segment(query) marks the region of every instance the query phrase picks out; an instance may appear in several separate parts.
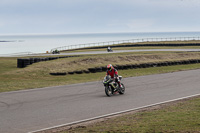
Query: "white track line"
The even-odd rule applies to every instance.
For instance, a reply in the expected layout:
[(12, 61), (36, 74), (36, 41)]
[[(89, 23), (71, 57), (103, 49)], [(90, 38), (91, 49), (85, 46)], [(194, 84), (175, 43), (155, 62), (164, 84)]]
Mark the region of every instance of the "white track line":
[(153, 104), (149, 105), (136, 108), (131, 109), (118, 112), (108, 114), (104, 115), (91, 118), (82, 120), (69, 123), (64, 124), (51, 127), (38, 130), (29, 132), (27, 133), (34, 133), (41, 132), (47, 130), (49, 130), (61, 127), (68, 126), (81, 123), (94, 120), (107, 117), (120, 114), (129, 112), (138, 110), (154, 106), (162, 104), (176, 101), (185, 99), (197, 96), (200, 96), (200, 94), (194, 94), (196, 95), (192, 95), (188, 96), (175, 99), (166, 101)]

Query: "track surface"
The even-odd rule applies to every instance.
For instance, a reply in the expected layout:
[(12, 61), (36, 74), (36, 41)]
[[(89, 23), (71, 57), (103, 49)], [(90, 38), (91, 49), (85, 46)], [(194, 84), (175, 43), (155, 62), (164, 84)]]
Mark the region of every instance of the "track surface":
[(81, 52), (76, 52), (68, 53), (52, 54), (31, 54), (15, 55), (1, 55), (0, 53), (0, 57), (21, 57), (36, 56), (49, 56), (64, 55), (79, 55), (94, 54), (104, 54), (117, 53), (132, 52), (145, 52), (160, 51), (180, 51), (184, 52), (185, 51), (192, 52), (196, 52), (200, 51), (200, 49), (143, 49), (139, 50), (114, 50), (113, 52), (101, 51), (97, 51)]
[(198, 94), (200, 93), (200, 81), (199, 83), (200, 75), (200, 69), (194, 70), (171, 73), (144, 76), (127, 78), (123, 79), (123, 83), (124, 83), (126, 87), (126, 91), (124, 95), (116, 95), (111, 97), (107, 97), (104, 92), (104, 89), (101, 81), (62, 86), (35, 89), (31, 90), (21, 91), (12, 92), (0, 93), (0, 133), (23, 133), (33, 131), (58, 125), (72, 122), (90, 118), (103, 115), (148, 105), (170, 100), (187, 96)]

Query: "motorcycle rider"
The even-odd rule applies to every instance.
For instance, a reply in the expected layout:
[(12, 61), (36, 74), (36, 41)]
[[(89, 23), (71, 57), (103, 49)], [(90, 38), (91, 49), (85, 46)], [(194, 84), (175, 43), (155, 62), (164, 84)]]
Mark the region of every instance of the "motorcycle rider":
[(108, 65), (107, 66), (107, 74), (105, 75), (110, 75), (111, 77), (111, 78), (115, 79), (115, 80), (118, 84), (120, 88), (121, 86), (121, 84), (118, 76), (118, 72), (117, 69), (116, 69), (110, 64)]

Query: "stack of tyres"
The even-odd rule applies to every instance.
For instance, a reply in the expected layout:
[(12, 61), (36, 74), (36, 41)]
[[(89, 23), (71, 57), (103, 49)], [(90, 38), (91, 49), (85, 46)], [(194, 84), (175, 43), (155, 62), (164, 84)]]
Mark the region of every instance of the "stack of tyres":
[(40, 58), (41, 63), (42, 62), (45, 61), (45, 58)]
[(117, 69), (120, 70), (124, 69), (123, 68), (123, 66), (121, 65), (117, 65)]
[(66, 75), (68, 73), (64, 72), (58, 72), (56, 73), (50, 73), (50, 75), (54, 75), (57, 76), (62, 75)]
[(49, 57), (49, 60), (54, 60), (60, 58), (58, 57)]
[(102, 67), (98, 67), (94, 69), (96, 69), (96, 72), (102, 72)]
[(88, 70), (92, 73), (96, 73), (96, 68), (88, 68)]
[(17, 67), (20, 68), (24, 68), (24, 64), (23, 59), (17, 59)]
[(17, 62), (17, 67), (19, 68), (23, 68), (27, 66), (28, 65), (30, 65), (30, 59), (18, 59)]
[(78, 74), (82, 74), (84, 72), (80, 70), (81, 71), (74, 71), (74, 73)]
[(30, 58), (30, 64), (33, 64), (34, 62), (34, 58)]
[(127, 65), (128, 70), (129, 69), (132, 69), (132, 65)]
[(40, 62), (40, 58), (34, 58), (34, 63)]
[(45, 57), (45, 61), (49, 61), (49, 57)]
[(124, 70), (128, 69), (128, 66), (126, 65), (122, 65)]
[(30, 65), (30, 59), (23, 59), (24, 61), (24, 67), (27, 67), (25, 66)]
[(144, 63), (145, 64), (140, 64), (141, 69), (142, 68), (146, 68), (146, 64)]
[(105, 71), (103, 72), (107, 71), (107, 67), (102, 67), (102, 71)]

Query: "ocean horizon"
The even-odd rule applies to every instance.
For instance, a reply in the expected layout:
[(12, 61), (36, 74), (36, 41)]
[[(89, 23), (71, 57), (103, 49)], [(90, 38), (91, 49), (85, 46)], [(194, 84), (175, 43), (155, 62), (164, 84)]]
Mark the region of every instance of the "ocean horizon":
[(125, 32), (121, 33), (84, 33), (64, 34), (28, 34), (4, 35), (0, 35), (0, 55), (10, 55), (18, 53), (27, 53), (25, 52), (34, 53), (46, 53), (46, 51), (49, 51), (54, 48), (59, 47), (73, 45), (86, 44), (91, 43), (106, 42), (110, 41), (127, 40), (135, 39), (152, 38), (165, 38), (186, 37), (200, 37), (200, 32), (140, 32), (136, 33), (132, 32)]

